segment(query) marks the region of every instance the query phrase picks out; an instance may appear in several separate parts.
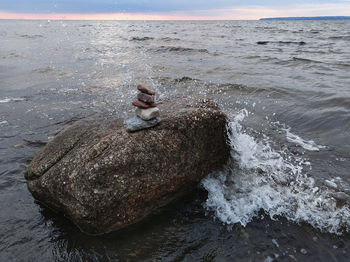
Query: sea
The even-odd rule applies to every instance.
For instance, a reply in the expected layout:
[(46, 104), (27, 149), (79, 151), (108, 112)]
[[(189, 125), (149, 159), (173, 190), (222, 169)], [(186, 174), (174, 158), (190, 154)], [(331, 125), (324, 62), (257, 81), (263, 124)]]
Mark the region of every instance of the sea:
[[(323, 21), (48, 21), (0, 20), (0, 262), (8, 262), (149, 261), (314, 261), (320, 262), (350, 261), (350, 20)], [(142, 81), (157, 91), (157, 101), (185, 97), (210, 99), (217, 103), (228, 116), (229, 140), (231, 147), (231, 158), (222, 171), (209, 174), (190, 195), (156, 211), (142, 222), (116, 232), (100, 236), (86, 236), (65, 217), (36, 202), (28, 190), (24, 176), (29, 162), (40, 149), (62, 129), (78, 120), (98, 114), (108, 117), (123, 118), (134, 111), (131, 102), (137, 95), (136, 84)]]

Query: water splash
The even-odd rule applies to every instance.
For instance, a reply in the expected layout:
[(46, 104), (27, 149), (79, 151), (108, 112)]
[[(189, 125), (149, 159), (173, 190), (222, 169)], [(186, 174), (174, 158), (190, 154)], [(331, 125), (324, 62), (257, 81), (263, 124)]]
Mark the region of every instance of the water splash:
[(247, 133), (241, 123), (249, 114), (244, 108), (230, 123), (230, 141), (232, 149), (232, 160), (228, 164), (225, 172), (212, 174), (201, 183), (208, 192), (208, 198), (205, 204), (206, 209), (215, 213), (216, 217), (226, 224), (231, 225), (238, 223), (244, 226), (258, 216), (261, 209), (273, 219), (282, 216), (297, 223), (305, 222), (323, 231), (339, 234), (350, 229), (350, 210), (348, 205), (339, 206), (330, 189), (324, 187), (320, 188), (315, 185), (315, 180), (307, 174), (307, 170), (311, 168), (311, 164), (301, 157), (297, 157), (285, 150), (278, 151), (273, 149), (269, 138), (265, 136), (259, 141), (251, 135)]
[(326, 147), (321, 145), (317, 145), (313, 140), (306, 140), (297, 135), (296, 135), (291, 132), (291, 128), (284, 128), (286, 129), (281, 129), (284, 130), (286, 133), (286, 137), (289, 142), (294, 143), (298, 145), (309, 151), (319, 151), (322, 149), (326, 148)]

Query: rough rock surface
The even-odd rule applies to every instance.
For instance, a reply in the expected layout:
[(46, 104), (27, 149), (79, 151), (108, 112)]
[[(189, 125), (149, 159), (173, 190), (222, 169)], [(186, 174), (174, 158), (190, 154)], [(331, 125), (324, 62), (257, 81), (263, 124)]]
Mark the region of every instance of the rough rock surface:
[(28, 168), (26, 176), (29, 189), (36, 199), (55, 210), (63, 213), (68, 217), (83, 231), (89, 234), (100, 234), (119, 229), (142, 219), (155, 209), (168, 203), (178, 196), (194, 189), (200, 180), (212, 171), (222, 168), (229, 157), (230, 151), (227, 143), (226, 116), (215, 104), (207, 101), (190, 101), (178, 100), (166, 102), (160, 105), (162, 122), (158, 126), (133, 133), (128, 133), (123, 125), (123, 120), (107, 119), (97, 119), (80, 121), (62, 131), (35, 156)]

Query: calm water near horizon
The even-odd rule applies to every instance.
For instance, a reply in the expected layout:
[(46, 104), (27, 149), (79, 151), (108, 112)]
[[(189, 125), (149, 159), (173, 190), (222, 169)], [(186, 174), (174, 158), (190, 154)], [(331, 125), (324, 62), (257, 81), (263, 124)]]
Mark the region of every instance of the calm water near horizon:
[[(21, 261), (264, 261), (350, 261), (350, 21), (163, 21), (30, 21), (0, 20), (0, 262)], [(82, 118), (96, 114), (119, 117), (124, 117), (133, 111), (131, 102), (137, 94), (135, 86), (141, 80), (157, 90), (159, 100), (176, 97), (210, 98), (219, 104), (230, 120), (232, 155), (225, 172), (208, 175), (193, 194), (156, 212), (144, 221), (127, 229), (98, 237), (85, 236), (67, 219), (38, 204), (29, 193), (24, 176), (27, 165), (40, 148), (64, 127)]]

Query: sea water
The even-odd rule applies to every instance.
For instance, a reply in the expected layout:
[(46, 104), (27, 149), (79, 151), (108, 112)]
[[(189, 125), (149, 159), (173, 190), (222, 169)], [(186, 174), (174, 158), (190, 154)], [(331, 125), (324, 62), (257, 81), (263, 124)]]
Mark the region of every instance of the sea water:
[[(1, 20), (0, 25), (0, 261), (48, 261), (348, 261), (350, 242), (350, 212), (349, 205), (350, 183), (350, 21), (166, 21), (11, 21)], [(218, 103), (229, 119), (229, 135), (231, 147), (231, 159), (222, 171), (209, 174), (192, 195), (158, 211), (141, 223), (124, 230), (99, 237), (90, 237), (83, 234), (65, 217), (55, 213), (36, 202), (28, 191), (24, 177), (26, 166), (41, 147), (64, 127), (82, 118), (96, 114), (124, 117), (134, 110), (131, 104), (137, 93), (136, 85), (140, 80), (158, 91), (157, 101), (174, 97), (210, 98)]]

